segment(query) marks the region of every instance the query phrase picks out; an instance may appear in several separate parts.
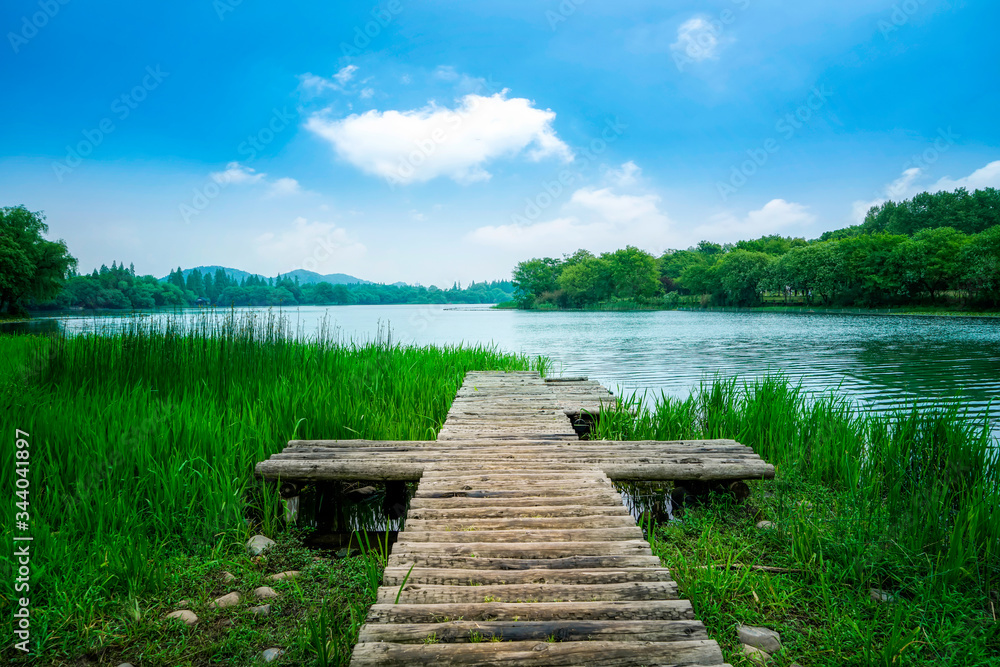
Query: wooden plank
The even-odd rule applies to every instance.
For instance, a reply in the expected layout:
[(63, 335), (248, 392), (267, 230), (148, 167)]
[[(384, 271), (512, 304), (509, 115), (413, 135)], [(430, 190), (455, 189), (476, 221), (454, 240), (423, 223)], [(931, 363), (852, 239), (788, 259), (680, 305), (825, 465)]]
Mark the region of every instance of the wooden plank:
[(483, 570), (448, 568), (387, 567), (384, 572), (382, 584), (386, 586), (400, 586), (405, 579), (408, 583), (459, 586), (477, 586), (489, 584), (607, 584), (637, 582), (652, 582), (673, 581), (669, 570), (661, 567), (640, 567), (552, 569), (498, 570)]
[(531, 558), (544, 559), (583, 555), (651, 555), (650, 547), (645, 540), (620, 540), (613, 542), (524, 542), (513, 544), (482, 542), (459, 543), (397, 542), (393, 548), (393, 555), (404, 556), (414, 554), (436, 554), (454, 556), (505, 558)]
[(403, 604), (376, 604), (371, 607), (367, 619), (368, 623), (434, 623), (454, 620), (487, 621), (609, 620), (694, 620), (695, 616), (689, 600), (652, 600), (648, 601), (622, 601), (547, 603)]
[(422, 542), (454, 543), (475, 542), (508, 542), (527, 541), (532, 542), (555, 541), (610, 541), (642, 539), (644, 533), (637, 525), (627, 527), (603, 528), (539, 529), (491, 530), (474, 530), (470, 529), (445, 531), (426, 531), (416, 530), (409, 526), (399, 534), (397, 543)]
[(445, 520), (464, 518), (546, 518), (608, 516), (631, 516), (624, 505), (596, 506), (584, 505), (533, 505), (518, 507), (492, 505), (480, 508), (467, 506), (444, 508), (415, 507), (411, 504), (408, 519)]
[(636, 522), (631, 516), (617, 515), (619, 516), (590, 515), (575, 517), (535, 517), (513, 518), (454, 518), (446, 520), (436, 520), (409, 518), (405, 522), (406, 531), (461, 531), (465, 530), (488, 531), (507, 531), (517, 529), (536, 529), (615, 528), (635, 526)]
[(657, 621), (578, 621), (557, 620), (537, 622), (483, 621), (452, 621), (444, 623), (398, 624), (368, 624), (360, 631), (359, 642), (423, 643), (429, 641), (456, 643), (470, 643), (474, 639), (481, 641), (497, 638), (503, 641), (546, 641), (553, 637), (557, 642), (578, 641), (641, 641), (664, 642), (709, 639), (702, 621), (693, 620)]
[(360, 643), (355, 647), (351, 666), (376, 665), (384, 666), (426, 664), (443, 666), (502, 664), (510, 667), (547, 665), (552, 666), (587, 665), (591, 667), (635, 667), (653, 665), (720, 665), (724, 662), (718, 645), (714, 641), (693, 640), (669, 642), (620, 642), (598, 641), (576, 642), (534, 642), (530, 641), (463, 643), (403, 644), (384, 642)]
[(482, 603), (495, 602), (522, 603), (562, 602), (665, 600), (677, 598), (677, 583), (672, 581), (590, 584), (500, 584), (468, 585), (432, 585), (407, 582), (406, 586), (383, 586), (378, 589), (377, 604), (392, 604), (398, 598), (400, 604)]
[(459, 556), (439, 554), (394, 554), (390, 555), (387, 566), (408, 568), (412, 565), (416, 568), (452, 568), (464, 570), (507, 570), (511, 571), (541, 569), (561, 570), (636, 567), (660, 567), (659, 558), (651, 555), (609, 555), (605, 554), (556, 557), (546, 559), (509, 557)]

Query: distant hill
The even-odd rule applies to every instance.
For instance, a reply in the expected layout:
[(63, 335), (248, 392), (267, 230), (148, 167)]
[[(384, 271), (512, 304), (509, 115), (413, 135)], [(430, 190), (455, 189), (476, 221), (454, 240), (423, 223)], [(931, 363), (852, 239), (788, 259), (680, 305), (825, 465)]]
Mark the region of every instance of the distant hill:
[[(299, 269), (280, 275), (295, 280), (296, 276), (301, 284), (315, 284), (321, 282), (327, 282), (331, 284), (374, 284), (368, 281), (346, 274), (339, 273), (323, 275), (315, 272)], [(212, 266), (200, 266), (182, 270), (185, 279), (193, 270), (198, 270), (202, 275), (209, 273), (213, 275), (220, 269), (224, 271), (228, 278), (240, 281), (254, 275), (259, 275), (233, 268), (214, 265)], [(168, 277), (161, 277), (160, 282), (166, 281)], [(273, 277), (260, 276), (267, 278)]]

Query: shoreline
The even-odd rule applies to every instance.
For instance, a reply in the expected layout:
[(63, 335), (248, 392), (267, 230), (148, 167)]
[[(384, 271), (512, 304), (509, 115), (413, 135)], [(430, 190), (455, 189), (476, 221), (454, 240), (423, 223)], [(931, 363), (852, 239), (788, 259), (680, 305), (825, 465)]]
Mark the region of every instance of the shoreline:
[(952, 310), (934, 311), (882, 309), (849, 309), (818, 307), (793, 307), (777, 306), (743, 307), (718, 306), (714, 307), (674, 307), (638, 306), (631, 307), (560, 308), (536, 308), (524, 309), (513, 307), (503, 307), (493, 306), (491, 310), (517, 310), (542, 313), (551, 312), (656, 312), (670, 311), (703, 312), (813, 314), (838, 315), (891, 316), (965, 318), (988, 319), (1000, 319), (1000, 312), (980, 311), (956, 311)]

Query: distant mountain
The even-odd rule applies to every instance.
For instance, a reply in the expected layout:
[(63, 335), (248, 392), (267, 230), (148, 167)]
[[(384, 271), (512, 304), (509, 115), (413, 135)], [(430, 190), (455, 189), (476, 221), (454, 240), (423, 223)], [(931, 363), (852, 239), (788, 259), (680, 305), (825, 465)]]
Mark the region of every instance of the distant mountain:
[[(327, 282), (331, 284), (373, 284), (370, 282), (350, 275), (339, 273), (323, 275), (315, 272), (299, 269), (280, 275), (294, 280), (297, 276), (301, 284), (313, 284), (321, 282)], [(228, 278), (239, 281), (254, 275), (259, 275), (237, 269), (215, 265), (211, 266), (201, 266), (181, 270), (185, 278), (194, 270), (198, 270), (202, 275), (209, 273), (214, 276), (217, 270), (223, 270)], [(168, 277), (162, 277), (161, 282), (166, 281)], [(267, 278), (272, 277), (260, 276)]]

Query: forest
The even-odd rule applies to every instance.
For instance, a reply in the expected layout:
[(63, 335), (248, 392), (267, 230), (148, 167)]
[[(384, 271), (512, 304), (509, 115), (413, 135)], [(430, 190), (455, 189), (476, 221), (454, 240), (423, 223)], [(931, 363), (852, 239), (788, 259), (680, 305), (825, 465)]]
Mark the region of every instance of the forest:
[(89, 274), (79, 275), (71, 273), (62, 290), (51, 300), (29, 304), (29, 308), (41, 310), (78, 308), (93, 309), (147, 309), (163, 307), (208, 306), (228, 307), (257, 306), (289, 307), (299, 305), (439, 304), (448, 303), (484, 304), (500, 302), (511, 298), (513, 287), (510, 282), (502, 281), (473, 283), (464, 288), (456, 285), (449, 289), (404, 285), (361, 284), (335, 285), (325, 282), (307, 285), (285, 277), (265, 278), (256, 275), (238, 280), (231, 278), (222, 270), (203, 274), (196, 269), (185, 275), (178, 267), (164, 281), (150, 275), (137, 276), (133, 267), (113, 262), (112, 267), (102, 266)]
[(826, 233), (814, 241), (773, 235), (726, 245), (705, 241), (685, 250), (669, 250), (659, 257), (633, 247), (596, 256), (584, 249), (560, 259), (538, 258), (519, 263), (513, 272), (514, 298), (520, 308), (576, 308), (628, 306), (672, 307), (684, 303), (712, 306), (798, 305), (873, 308), (923, 306), (992, 309), (1000, 307), (1000, 191), (990, 188), (969, 193), (965, 188), (952, 192), (924, 193), (898, 203), (891, 201), (871, 208), (862, 224)]

